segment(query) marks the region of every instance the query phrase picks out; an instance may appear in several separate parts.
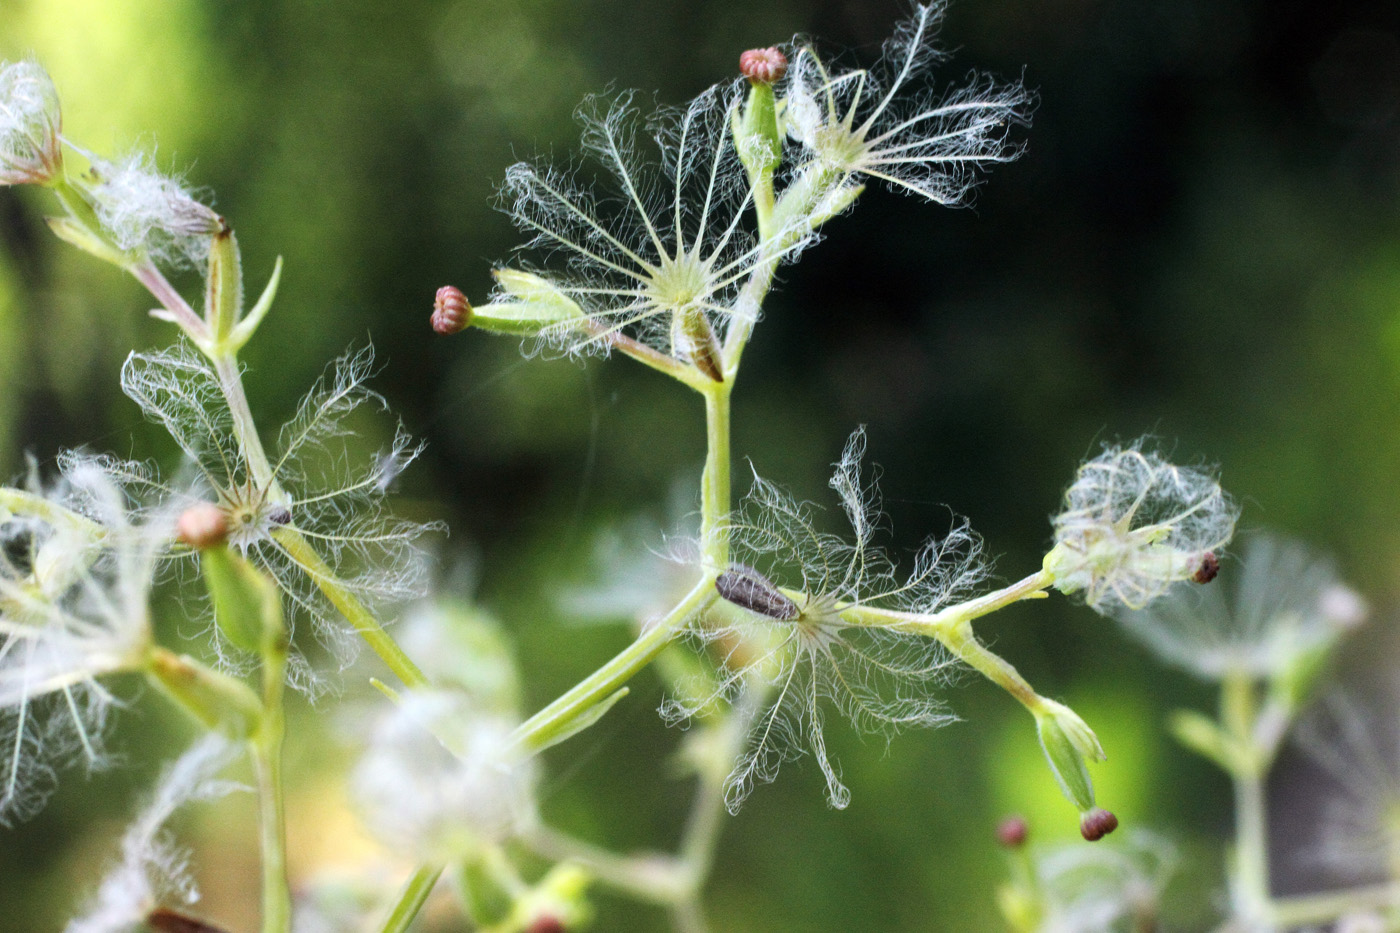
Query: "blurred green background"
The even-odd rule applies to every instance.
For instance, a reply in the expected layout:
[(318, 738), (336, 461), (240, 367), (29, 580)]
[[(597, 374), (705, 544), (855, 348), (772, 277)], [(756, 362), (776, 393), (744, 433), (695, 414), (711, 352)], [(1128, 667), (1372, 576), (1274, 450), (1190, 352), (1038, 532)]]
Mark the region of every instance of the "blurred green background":
[[(1390, 625), (1400, 566), (1400, 5), (1359, 0), (963, 0), (950, 10), (942, 42), (957, 52), (940, 74), (955, 83), (974, 67), (1025, 80), (1041, 96), (1024, 159), (993, 172), (971, 210), (944, 210), (875, 189), (784, 277), (748, 357), (735, 404), (735, 454), (803, 496), (826, 502), (825, 476), (852, 427), (865, 423), (901, 554), (948, 526), (948, 509), (969, 517), (1012, 580), (1035, 567), (1050, 535), (1047, 521), (1078, 461), (1101, 441), (1157, 434), (1180, 460), (1220, 462), (1226, 487), (1245, 504), (1244, 528), (1274, 527), (1330, 551), (1378, 611), (1350, 661), (1394, 666)], [(155, 141), (159, 164), (208, 189), (239, 232), (250, 289), (260, 289), (278, 254), (287, 262), (277, 307), (246, 355), (253, 404), (275, 426), (332, 356), (371, 339), (383, 368), (374, 381), (428, 452), (402, 480), (401, 511), (452, 525), (439, 550), (443, 588), (474, 597), (507, 623), (521, 655), (531, 707), (545, 702), (626, 642), (626, 628), (573, 625), (558, 605), (571, 586), (596, 585), (595, 540), (611, 528), (642, 553), (674, 526), (676, 492), (690, 510), (704, 447), (699, 401), (627, 361), (523, 361), (515, 342), (472, 333), (436, 340), (426, 326), (435, 288), (450, 282), (479, 297), (520, 238), (492, 205), (494, 186), (513, 159), (574, 151), (579, 98), (609, 86), (651, 89), (674, 104), (733, 74), (740, 50), (807, 33), (870, 62), (907, 8), (894, 0), (659, 2), (655, 0), (240, 0), (6, 0), (0, 10), (0, 54), (36, 56), (56, 78), (71, 139), (110, 156)], [(884, 743), (829, 730), (854, 796), (848, 811), (827, 810), (815, 768), (789, 765), (727, 825), (708, 900), (716, 931), (996, 930), (994, 889), (1004, 871), (991, 831), (1004, 811), (1028, 813), (1037, 839), (1075, 836), (1075, 818), (1042, 766), (1030, 719), (991, 686), (969, 676), (949, 700), (964, 722)], [(171, 339), (138, 286), (50, 237), (36, 192), (0, 190), (0, 470), (18, 476), (28, 451), (45, 464), (68, 445), (175, 463), (173, 448), (116, 389), (122, 358)], [(1173, 706), (1212, 703), (1209, 690), (1160, 667), (1098, 616), (1058, 598), (989, 620), (985, 634), (1043, 693), (1071, 702), (1098, 731), (1111, 759), (1097, 770), (1101, 800), (1129, 824), (1165, 827), (1193, 854), (1217, 850), (1231, 819), (1226, 781), (1167, 739), (1161, 718)], [(0, 836), (0, 930), (58, 930), (92, 886), (143, 786), (189, 735), (157, 698), (132, 690), (113, 739), (128, 766), (89, 777), (71, 771), (41, 817)], [(686, 786), (657, 764), (677, 740), (653, 714), (662, 688), (650, 674), (598, 728), (549, 755), (544, 811), (579, 834), (620, 847), (669, 847), (683, 819)], [(294, 872), (369, 858), (331, 783), (344, 758), (331, 733), (292, 744)], [(209, 914), (237, 930), (254, 929), (256, 860), (246, 801), (181, 823), (198, 838)], [(661, 913), (603, 896), (598, 930), (665, 930)], [(334, 699), (298, 713), (292, 729), (343, 717)], [(1285, 860), (1283, 882), (1318, 883)], [(367, 431), (371, 451), (392, 427)]]

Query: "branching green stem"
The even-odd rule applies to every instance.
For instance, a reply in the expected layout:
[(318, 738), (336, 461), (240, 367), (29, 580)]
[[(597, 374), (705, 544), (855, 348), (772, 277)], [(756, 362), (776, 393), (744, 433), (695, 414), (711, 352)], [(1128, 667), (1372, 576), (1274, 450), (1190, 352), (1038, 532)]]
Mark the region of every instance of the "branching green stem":
[(711, 604), (717, 597), (714, 585), (716, 574), (706, 573), (689, 593), (664, 617), (652, 625), (615, 657), (533, 716), (518, 728), (512, 737), (515, 745), (528, 752), (533, 752), (552, 744), (552, 740), (565, 733), (595, 706), (610, 696), (652, 661), (683, 629), (688, 620)]

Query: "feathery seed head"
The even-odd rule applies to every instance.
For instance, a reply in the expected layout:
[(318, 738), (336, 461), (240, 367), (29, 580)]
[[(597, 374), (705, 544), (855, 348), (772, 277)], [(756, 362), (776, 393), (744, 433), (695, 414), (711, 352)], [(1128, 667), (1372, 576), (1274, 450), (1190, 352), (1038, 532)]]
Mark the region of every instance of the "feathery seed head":
[[(616, 180), (618, 196), (604, 200), (589, 194), (563, 173), (522, 163), (510, 167), (500, 193), (503, 207), (532, 239), (525, 247), (563, 256), (565, 270), (538, 273), (557, 309), (576, 308), (581, 314), (562, 316), (535, 331), (540, 342), (572, 353), (607, 352), (617, 334), (627, 335), (704, 369), (711, 335), (720, 341), (731, 320), (752, 320), (758, 311), (744, 290), (751, 277), (790, 258), (811, 240), (798, 234), (764, 245), (744, 225), (753, 197), (727, 128), (739, 102), (733, 88), (715, 87), (701, 94), (682, 109), (659, 111), (647, 125), (656, 155), (649, 159), (638, 152), (641, 121), (629, 93), (612, 102), (590, 97), (581, 109), (585, 145)], [(506, 305), (518, 300), (504, 280), (494, 300)]]
[(162, 174), (155, 169), (153, 155), (136, 151), (118, 164), (95, 159), (93, 172), (99, 182), (94, 188), (95, 208), (99, 221), (118, 247), (131, 253), (149, 255), (154, 261), (179, 266), (202, 266), (208, 259), (213, 236), (229, 230), (224, 219), (194, 196), (178, 178)]
[(1206, 562), (1206, 555), (1222, 547), (1231, 538), (1239, 511), (1213, 477), (1204, 471), (1172, 465), (1157, 454), (1136, 444), (1126, 447), (1106, 445), (1102, 455), (1083, 465), (1065, 495), (1065, 509), (1053, 519), (1056, 545), (1045, 557), (1044, 566), (1055, 578), (1054, 586), (1065, 593), (1081, 593), (1086, 603), (1102, 613), (1119, 606), (1138, 610), (1165, 593), (1171, 584), (1196, 577)]
[[(948, 678), (952, 662), (933, 640), (889, 627), (852, 622), (842, 615), (853, 607), (874, 605), (929, 613), (974, 587), (985, 575), (980, 543), (965, 526), (956, 527), (945, 539), (928, 543), (916, 558), (910, 577), (901, 581), (892, 562), (873, 541), (880, 519), (877, 490), (862, 475), (865, 433), (857, 429), (848, 442), (831, 481), (853, 530), (853, 541), (819, 530), (814, 509), (757, 476), (744, 504), (729, 525), (730, 547), (736, 560), (717, 577), (716, 587), (726, 602), (746, 611), (696, 622), (695, 636), (719, 649), (724, 667), (719, 692), (733, 700), (750, 677), (773, 684), (767, 705), (738, 708), (751, 737), (728, 779), (727, 802), (736, 811), (755, 782), (772, 781), (782, 762), (811, 753), (826, 777), (829, 803), (838, 809), (849, 803), (849, 792), (827, 752), (823, 735), (828, 699), (857, 729), (890, 735), (906, 727), (940, 725), (953, 719), (936, 694)], [(716, 697), (671, 699), (663, 707), (663, 715), (675, 722), (702, 714)]]
[[(142, 407), (148, 418), (165, 426), (216, 496), (227, 523), (229, 544), (276, 581), (282, 591), (289, 629), (308, 617), (318, 634), (345, 664), (358, 646), (335, 608), (316, 586), (328, 576), (371, 606), (384, 608), (420, 596), (428, 567), (417, 543), (423, 534), (439, 527), (396, 519), (386, 508), (388, 486), (421, 449), (399, 428), (388, 449), (363, 465), (348, 420), (363, 407), (385, 407), (382, 397), (364, 387), (374, 364), (369, 349), (347, 354), (334, 363), (303, 399), (294, 417), (280, 430), (275, 456), (269, 463), (254, 463), (238, 439), (217, 375), (203, 356), (183, 343), (162, 352), (130, 355), (122, 371), (122, 390)], [(315, 675), (300, 657), (294, 657), (289, 671), (295, 685), (314, 688)], [(306, 542), (316, 547), (320, 559), (308, 558)]]
[(807, 170), (824, 176), (823, 187), (846, 188), (849, 178), (875, 177), (902, 191), (946, 205), (962, 204), (977, 181), (977, 169), (1018, 158), (1023, 148), (1009, 139), (1010, 127), (1027, 124), (1034, 97), (1020, 83), (1002, 84), (984, 76), (974, 76), (971, 84), (943, 94), (924, 85), (923, 75), (943, 55), (932, 45), (946, 5), (940, 1), (918, 6), (912, 20), (902, 24), (886, 46), (881, 64), (874, 72), (862, 69), (833, 73), (809, 45), (800, 46), (790, 71), (785, 116), (789, 134), (803, 146), (809, 160)]
[(152, 636), (147, 602), (157, 562), (170, 541), (170, 522), (160, 515), (137, 523), (124, 484), (145, 479), (137, 465), (71, 454), (60, 459), (61, 481), (46, 489), (34, 482), (28, 491), (0, 489), (0, 545), (0, 685), (0, 824), (36, 813), (52, 786), (58, 766), (79, 759), (90, 769), (102, 768), (108, 760), (102, 746), (102, 733), (113, 698), (101, 681), (109, 675), (141, 668)]
[(0, 185), (29, 184), (46, 184), (62, 176), (61, 113), (57, 92), (49, 75), (37, 62), (25, 61), (0, 64)]

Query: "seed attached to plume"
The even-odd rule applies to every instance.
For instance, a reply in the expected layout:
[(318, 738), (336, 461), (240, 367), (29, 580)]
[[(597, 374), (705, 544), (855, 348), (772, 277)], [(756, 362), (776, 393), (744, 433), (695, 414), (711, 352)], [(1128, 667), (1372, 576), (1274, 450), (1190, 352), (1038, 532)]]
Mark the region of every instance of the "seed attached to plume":
[(755, 569), (744, 564), (736, 563), (716, 579), (715, 586), (721, 597), (727, 601), (755, 613), (779, 620), (790, 621), (797, 619), (802, 614), (797, 604), (779, 591), (773, 583)]

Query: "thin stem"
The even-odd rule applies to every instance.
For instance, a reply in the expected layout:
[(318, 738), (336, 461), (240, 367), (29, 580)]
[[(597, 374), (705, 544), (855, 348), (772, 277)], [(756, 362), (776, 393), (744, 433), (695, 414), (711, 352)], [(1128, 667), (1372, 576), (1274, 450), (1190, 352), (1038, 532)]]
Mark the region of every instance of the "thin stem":
[(645, 631), (631, 644), (612, 659), (522, 724), (513, 735), (513, 743), (529, 752), (539, 751), (568, 730), (595, 706), (611, 695), (654, 659), (676, 636), (693, 615), (707, 607), (716, 597), (714, 586), (715, 574), (707, 572), (675, 608)]
[(233, 430), (248, 463), (255, 486), (271, 494), (275, 478), (252, 416), (235, 355), (223, 354), (212, 358), (223, 395), (232, 417)]
[(289, 933), (291, 920), (291, 905), (286, 866), (285, 837), (285, 813), (281, 771), (281, 748), (284, 731), (283, 713), (280, 709), (267, 712), (258, 740), (253, 743), (253, 748), (258, 788), (262, 862), (263, 904), (262, 933)]
[(549, 827), (538, 827), (521, 839), (535, 853), (553, 861), (572, 861), (584, 866), (600, 882), (643, 902), (673, 907), (687, 898), (690, 872), (675, 858), (665, 854), (645, 855), (620, 855), (600, 846), (594, 845)]
[(1253, 739), (1257, 709), (1254, 684), (1247, 674), (1233, 672), (1223, 681), (1221, 699), (1221, 722), (1240, 748), (1248, 749), (1250, 753), (1231, 772), (1235, 796), (1235, 849), (1232, 864), (1232, 889), (1237, 913), (1245, 920), (1262, 923), (1268, 912), (1270, 899), (1264, 776), (1266, 768)]
[(422, 865), (415, 870), (406, 883), (385, 922), (380, 928), (380, 933), (406, 933), (415, 918), (422, 908), (444, 870), (444, 866), (438, 864)]
[(702, 477), (702, 519), (701, 538), (707, 565), (717, 572), (722, 572), (728, 564), (728, 534), (724, 524), (730, 510), (731, 498), (730, 397), (732, 389), (732, 381), (714, 384), (705, 391), (707, 438), (707, 454)]
[(152, 294), (180, 328), (197, 343), (204, 344), (209, 338), (208, 327), (153, 263), (148, 258), (128, 268), (130, 273)]
[(842, 617), (853, 624), (896, 629), (900, 631), (937, 637), (949, 630), (1023, 600), (1041, 598), (1046, 595), (1044, 591), (1053, 583), (1053, 577), (1049, 572), (1042, 570), (1004, 588), (930, 614), (885, 609), (860, 605), (837, 605)]
[(340, 581), (314, 548), (294, 527), (285, 526), (273, 532), (275, 539), (291, 559), (301, 566), (318, 588), (397, 677), (409, 688), (429, 686), (429, 680), (393, 639), (364, 604)]
[(263, 718), (252, 744), (258, 786), (263, 878), (263, 933), (290, 933), (291, 905), (286, 864), (285, 796), (282, 775), (282, 748), (285, 735), (284, 679), (287, 656), (286, 635), (280, 634), (265, 643), (262, 654)]

